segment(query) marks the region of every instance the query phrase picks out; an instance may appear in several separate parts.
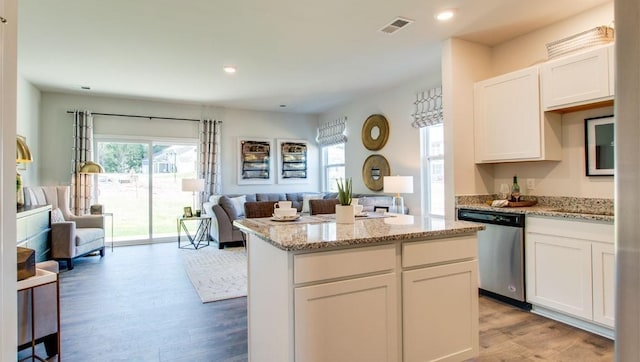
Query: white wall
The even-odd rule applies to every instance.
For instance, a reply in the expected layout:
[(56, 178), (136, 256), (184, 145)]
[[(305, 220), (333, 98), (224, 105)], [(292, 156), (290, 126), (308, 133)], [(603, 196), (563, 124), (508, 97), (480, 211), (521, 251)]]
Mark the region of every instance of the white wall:
[(29, 82), (22, 77), (18, 76), (17, 90), (18, 94), (17, 99), (17, 134), (21, 135), (26, 137), (27, 144), (31, 152), (34, 159), (32, 163), (26, 164), (26, 170), (19, 171), (25, 185), (34, 184), (38, 178), (38, 170), (37, 163), (41, 161), (41, 157), (39, 144), (40, 136), (38, 130), (38, 126), (41, 97), (41, 92)]
[[(195, 105), (145, 101), (138, 100), (44, 92), (42, 96), (42, 115), (39, 125), (41, 155), (41, 162), (36, 163), (40, 176), (37, 182), (43, 185), (69, 184), (71, 168), (72, 115), (67, 110), (86, 109), (94, 112), (198, 119), (204, 117), (223, 120), (221, 153), (222, 167), (222, 193), (277, 192), (316, 191), (320, 189), (319, 174), (319, 152), (314, 140), (317, 127), (317, 116), (286, 113), (246, 111)], [(309, 184), (296, 185), (237, 185), (237, 154), (236, 145), (238, 136), (248, 137), (304, 139), (309, 141)], [(139, 137), (167, 137), (177, 140), (198, 138), (198, 123), (186, 121), (109, 117), (96, 115), (94, 119), (95, 133), (110, 136), (129, 134)]]
[[(563, 156), (560, 162), (543, 161), (539, 162), (498, 164), (494, 166), (494, 183), (491, 192), (495, 192), (499, 184), (505, 182), (511, 184), (513, 175), (517, 175), (521, 178), (535, 178), (537, 184), (536, 189), (528, 193), (535, 195), (613, 198), (613, 177), (586, 177), (584, 169), (584, 118), (613, 114), (612, 106), (593, 110), (567, 113), (562, 116), (562, 137)], [(494, 75), (501, 74), (547, 60), (546, 43), (602, 25), (610, 25), (614, 18), (614, 7), (612, 2), (568, 19), (530, 33), (494, 47), (492, 54), (492, 70)], [(526, 185), (523, 180), (520, 185), (523, 190)], [(477, 193), (484, 193), (479, 188)]]
[[(391, 175), (414, 176), (414, 193), (410, 195), (404, 195), (405, 205), (413, 215), (420, 215), (422, 193), (420, 183), (420, 131), (411, 126), (412, 119), (411, 115), (415, 110), (413, 103), (416, 97), (416, 92), (439, 86), (441, 82), (439, 65), (430, 72), (407, 81), (400, 85), (371, 95), (324, 113), (320, 115), (320, 124), (347, 116), (348, 141), (346, 145), (346, 162), (345, 169), (346, 177), (353, 177), (353, 193), (377, 193), (367, 188), (362, 178), (362, 166), (367, 157), (373, 154), (379, 154), (385, 157), (389, 163)], [(390, 134), (386, 145), (380, 151), (368, 151), (362, 143), (361, 134), (362, 127), (367, 117), (373, 114), (382, 114), (388, 120), (390, 128)]]
[(489, 47), (458, 39), (450, 39), (445, 42), (442, 55), (444, 95), (445, 153), (445, 181), (447, 186), (445, 190), (445, 215), (452, 218), (455, 214), (454, 205), (454, 195), (462, 195), (482, 193), (487, 193), (488, 185), (493, 182), (492, 165), (475, 165), (474, 150), (474, 138), (473, 83), (477, 81), (488, 77), (490, 66), (491, 53)]

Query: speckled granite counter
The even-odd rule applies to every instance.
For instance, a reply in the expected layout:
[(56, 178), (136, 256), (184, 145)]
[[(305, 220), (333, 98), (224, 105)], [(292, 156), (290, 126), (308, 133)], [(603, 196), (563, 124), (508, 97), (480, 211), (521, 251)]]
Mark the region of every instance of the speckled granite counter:
[(234, 225), (247, 232), (254, 234), (278, 248), (286, 251), (301, 250), (324, 249), (349, 246), (368, 246), (382, 242), (432, 239), (472, 233), (485, 229), (482, 225), (467, 222), (415, 217), (408, 215), (399, 215), (383, 218), (369, 218), (357, 219), (354, 224), (338, 224), (328, 218), (310, 217), (315, 220), (302, 220), (290, 222), (272, 222), (269, 218), (236, 220)]
[(552, 217), (610, 222), (614, 222), (613, 207), (613, 200), (609, 199), (581, 198), (569, 197), (537, 197), (538, 204), (530, 207), (505, 207), (499, 208), (490, 206), (485, 202), (492, 199), (492, 195), (479, 195), (477, 196), (458, 196), (456, 207), (461, 208), (477, 210), (486, 210)]

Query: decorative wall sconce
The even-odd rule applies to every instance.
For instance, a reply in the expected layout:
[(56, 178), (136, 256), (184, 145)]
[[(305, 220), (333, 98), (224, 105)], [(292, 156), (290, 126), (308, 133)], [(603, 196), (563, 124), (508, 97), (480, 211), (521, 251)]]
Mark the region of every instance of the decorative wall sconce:
[(86, 161), (80, 165), (80, 168), (79, 173), (82, 174), (89, 174), (104, 173), (105, 171), (103, 167), (98, 163), (91, 161)]

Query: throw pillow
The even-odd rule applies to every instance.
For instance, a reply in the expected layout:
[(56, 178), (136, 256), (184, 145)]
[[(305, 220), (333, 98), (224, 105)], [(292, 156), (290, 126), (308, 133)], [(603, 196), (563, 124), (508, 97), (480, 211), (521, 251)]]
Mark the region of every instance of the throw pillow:
[(244, 212), (244, 205), (246, 201), (246, 197), (247, 196), (244, 195), (240, 196), (231, 198), (231, 200), (236, 210), (237, 214), (238, 217), (242, 217), (245, 215)]
[(312, 200), (323, 199), (323, 194), (321, 193), (317, 193), (319, 194), (303, 194), (303, 203), (302, 212), (304, 213), (308, 213), (310, 212), (309, 207), (309, 200)]
[(244, 216), (244, 204), (246, 200), (246, 195), (234, 197), (221, 196), (219, 201), (220, 205), (225, 211), (231, 220), (234, 220)]
[(65, 220), (63, 215), (60, 209), (58, 208), (56, 208), (51, 211), (51, 223), (55, 223), (64, 222)]

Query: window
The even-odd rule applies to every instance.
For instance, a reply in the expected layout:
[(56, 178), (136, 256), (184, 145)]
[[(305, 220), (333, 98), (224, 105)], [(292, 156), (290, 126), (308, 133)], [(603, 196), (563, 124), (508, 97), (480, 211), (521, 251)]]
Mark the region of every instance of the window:
[(444, 210), (445, 206), (444, 199), (444, 145), (443, 124), (439, 124), (421, 128), (424, 148), (424, 160), (425, 190), (426, 188), (425, 199), (426, 208), (428, 216), (440, 216), (444, 217)]
[(343, 143), (332, 145), (323, 147), (323, 155), (324, 185), (323, 184), (325, 192), (338, 192), (336, 180), (345, 178), (345, 144)]
[(96, 140), (96, 153), (99, 163), (104, 166), (106, 172), (99, 175), (97, 187), (99, 203), (104, 204), (106, 211), (113, 214), (114, 230), (113, 240), (117, 244), (164, 241), (173, 239), (177, 236), (176, 223), (176, 216), (181, 214), (184, 206), (191, 206), (198, 210), (200, 204), (194, 205), (193, 194), (181, 191), (181, 178), (196, 178), (197, 152), (196, 141), (177, 143), (170, 141), (155, 140), (105, 139), (98, 136)]

